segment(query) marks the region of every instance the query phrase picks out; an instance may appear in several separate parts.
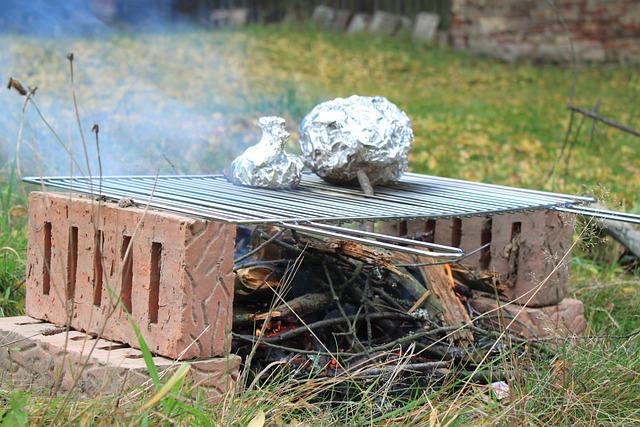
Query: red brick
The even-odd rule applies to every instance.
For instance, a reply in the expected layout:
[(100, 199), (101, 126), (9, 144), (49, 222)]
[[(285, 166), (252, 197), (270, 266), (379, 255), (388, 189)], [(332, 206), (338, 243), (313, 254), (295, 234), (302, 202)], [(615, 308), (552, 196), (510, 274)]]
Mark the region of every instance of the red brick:
[[(485, 243), (491, 243), (489, 249), (465, 258), (462, 263), (472, 268), (492, 270), (500, 275), (502, 280), (507, 286), (506, 297), (533, 306), (544, 306), (558, 304), (566, 295), (567, 291), (570, 256), (563, 257), (571, 247), (574, 228), (574, 219), (572, 215), (540, 210), (532, 212), (466, 218), (437, 220), (435, 226), (435, 243), (457, 246), (469, 253), (479, 248)], [(384, 232), (396, 235), (403, 230), (402, 222), (393, 222), (381, 228)], [(414, 231), (426, 229), (425, 221), (414, 220), (407, 222), (405, 229)], [(519, 233), (519, 243), (516, 251), (513, 240)], [(490, 224), (491, 232), (482, 230)]]
[[(67, 392), (77, 383), (75, 390), (83, 396), (92, 397), (104, 395), (127, 393), (130, 389), (149, 382), (148, 371), (141, 351), (115, 342), (102, 339), (98, 340), (84, 333), (72, 330), (49, 334), (56, 329), (55, 325), (24, 316), (0, 318), (0, 341), (6, 344), (0, 348), (0, 376), (14, 385), (26, 388), (59, 388), (60, 392)], [(189, 379), (193, 384), (202, 387), (210, 398), (218, 398), (232, 390), (239, 373), (240, 357), (235, 354), (223, 357), (200, 359), (190, 362)], [(173, 359), (157, 356), (152, 360), (162, 375), (167, 375), (179, 365)]]
[(401, 227), (401, 223), (404, 221), (381, 221), (376, 224), (376, 231), (383, 234), (394, 236), (402, 236)]
[[(563, 257), (571, 247), (574, 228), (574, 216), (550, 211), (536, 211), (527, 213), (501, 215), (493, 217), (493, 226), (490, 268), (501, 274), (508, 287), (506, 296), (510, 299), (517, 299), (521, 303), (527, 302), (531, 306), (544, 306), (558, 304), (566, 295), (567, 291), (570, 256)], [(520, 223), (520, 237), (515, 264), (509, 262), (510, 256), (515, 257), (514, 244), (512, 238), (516, 223)]]
[(586, 325), (583, 302), (568, 298), (561, 300), (558, 304), (541, 308), (525, 307), (515, 304), (510, 304), (485, 296), (475, 296), (470, 301), (473, 308), (480, 313), (487, 313), (486, 319), (489, 319), (502, 330), (506, 329), (527, 338), (562, 337), (580, 335), (584, 332)]
[[(222, 223), (205, 221), (163, 212), (133, 208), (120, 208), (110, 203), (99, 204), (89, 199), (60, 194), (33, 192), (30, 197), (30, 207), (26, 310), (30, 316), (59, 324), (70, 324), (73, 328), (92, 333), (101, 333), (104, 338), (123, 342), (135, 347), (139, 345), (122, 304), (117, 304), (117, 299), (122, 293), (124, 263), (121, 254), (125, 236), (132, 236), (131, 252), (132, 256), (131, 317), (137, 324), (152, 351), (163, 356), (186, 359), (224, 355), (228, 350), (231, 326), (234, 276), (232, 270), (236, 227)], [(103, 263), (104, 268), (102, 295), (99, 306), (94, 305), (95, 237), (96, 230), (101, 230), (104, 236)], [(161, 269), (159, 277), (157, 321), (153, 323), (149, 308), (153, 303), (151, 286), (153, 242), (161, 245)], [(66, 298), (68, 274), (70, 227), (77, 227), (77, 265), (75, 287), (72, 301)], [(51, 223), (51, 288), (48, 296), (43, 293), (45, 223)]]
[[(482, 239), (483, 229), (487, 220), (485, 217), (474, 217), (470, 218), (465, 218), (461, 220), (460, 231), (460, 243), (459, 247), (467, 253), (470, 253), (478, 249), (483, 244)], [(472, 265), (480, 265), (481, 252), (477, 252), (465, 258), (465, 262)]]
[(448, 245), (452, 245), (452, 234), (453, 220), (449, 219), (442, 219), (436, 221), (435, 229), (434, 234), (434, 242), (439, 244)]

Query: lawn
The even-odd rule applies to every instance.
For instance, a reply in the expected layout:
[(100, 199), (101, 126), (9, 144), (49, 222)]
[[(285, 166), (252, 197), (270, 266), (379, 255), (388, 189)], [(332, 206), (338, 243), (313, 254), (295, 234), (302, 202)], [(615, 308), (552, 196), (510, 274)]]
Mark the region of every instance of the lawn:
[[(99, 122), (105, 173), (206, 172), (221, 171), (231, 158), (259, 137), (254, 122), (260, 115), (275, 114), (286, 116), (295, 151), (296, 127), (305, 113), (322, 100), (354, 94), (386, 96), (410, 115), (416, 137), (409, 167), (414, 171), (518, 186), (597, 195), (614, 207), (640, 211), (640, 145), (634, 136), (575, 117), (567, 151), (551, 175), (570, 123), (567, 101), (586, 108), (598, 107), (601, 114), (639, 129), (640, 69), (620, 66), (580, 67), (521, 64), (507, 64), (397, 39), (351, 36), (280, 27), (257, 27), (238, 32), (181, 31), (170, 34), (153, 33), (89, 39), (54, 40), (0, 35), (4, 50), (0, 55), (4, 80), (10, 75), (39, 88), (35, 100), (65, 141), (72, 141), (73, 152), (82, 160), (70, 95), (67, 51), (75, 52), (76, 80), (84, 128)], [(377, 400), (366, 393), (359, 402), (321, 403), (310, 401), (312, 387), (329, 387), (322, 384), (272, 384), (259, 393), (249, 393), (220, 406), (209, 406), (184, 391), (173, 406), (166, 404), (156, 412), (141, 411), (141, 402), (120, 403), (113, 400), (75, 401), (70, 405), (37, 392), (27, 396), (4, 390), (2, 407), (26, 407), (35, 422), (65, 419), (127, 423), (158, 422), (164, 410), (181, 422), (223, 419), (230, 424), (246, 422), (262, 409), (270, 420), (286, 422), (311, 418), (311, 423), (330, 424), (349, 417), (354, 425), (370, 422), (441, 423), (465, 424), (471, 419), (481, 424), (629, 424), (640, 423), (640, 337), (628, 335), (640, 329), (638, 275), (623, 273), (616, 261), (614, 245), (596, 239), (607, 250), (594, 251), (583, 244), (573, 264), (572, 294), (585, 301), (590, 338), (561, 348), (556, 359), (522, 366), (509, 403), (498, 403), (481, 387), (474, 387), (456, 399), (457, 384), (419, 395), (381, 416), (376, 410)], [(0, 312), (9, 316), (22, 309), (26, 225), (23, 210), (27, 189), (11, 178), (22, 99), (14, 92), (2, 91), (0, 101), (5, 112), (0, 119)], [(67, 157), (31, 108), (27, 113), (20, 159), (21, 173), (66, 173), (71, 167)]]

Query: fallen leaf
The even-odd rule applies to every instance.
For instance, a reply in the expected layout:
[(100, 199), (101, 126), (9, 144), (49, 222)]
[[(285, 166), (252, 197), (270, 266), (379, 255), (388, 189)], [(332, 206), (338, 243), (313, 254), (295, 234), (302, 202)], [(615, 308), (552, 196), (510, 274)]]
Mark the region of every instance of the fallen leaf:
[(29, 213), (28, 212), (27, 208), (21, 205), (17, 205), (10, 208), (8, 212), (10, 217), (15, 218), (23, 217), (27, 215)]
[(247, 424), (247, 427), (263, 427), (265, 423), (265, 413), (261, 410), (259, 410), (255, 417)]

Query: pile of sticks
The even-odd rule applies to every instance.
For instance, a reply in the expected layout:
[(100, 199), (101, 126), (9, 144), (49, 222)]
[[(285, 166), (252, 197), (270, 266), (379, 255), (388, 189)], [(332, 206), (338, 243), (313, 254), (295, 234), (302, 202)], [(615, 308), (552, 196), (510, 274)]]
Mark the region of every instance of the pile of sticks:
[[(469, 373), (482, 360), (503, 354), (506, 347), (497, 344), (498, 333), (490, 329), (489, 323), (475, 313), (468, 302), (473, 288), (499, 292), (500, 284), (494, 277), (465, 270), (462, 266), (444, 264), (430, 259), (416, 259), (409, 255), (371, 248), (353, 242), (304, 236), (293, 231), (274, 228), (239, 229), (235, 267), (236, 277), (233, 334), (233, 351), (245, 357), (252, 370), (258, 372), (273, 363), (287, 363), (296, 375), (340, 376), (357, 368), (362, 376), (377, 376), (382, 368), (373, 362), (392, 355), (405, 357), (405, 371), (440, 376), (452, 370)], [(509, 352), (530, 351), (530, 346), (520, 337), (509, 337), (510, 342), (523, 344), (509, 348)]]

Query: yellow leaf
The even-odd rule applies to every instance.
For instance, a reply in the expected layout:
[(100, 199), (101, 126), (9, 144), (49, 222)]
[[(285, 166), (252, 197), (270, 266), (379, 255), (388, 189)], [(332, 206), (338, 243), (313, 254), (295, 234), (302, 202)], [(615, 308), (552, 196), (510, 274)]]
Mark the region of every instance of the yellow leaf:
[(265, 423), (265, 413), (261, 410), (259, 410), (257, 414), (247, 425), (247, 427), (263, 427)]
[(9, 215), (13, 218), (23, 217), (27, 215), (28, 211), (27, 210), (24, 206), (20, 205), (17, 205), (9, 209)]

